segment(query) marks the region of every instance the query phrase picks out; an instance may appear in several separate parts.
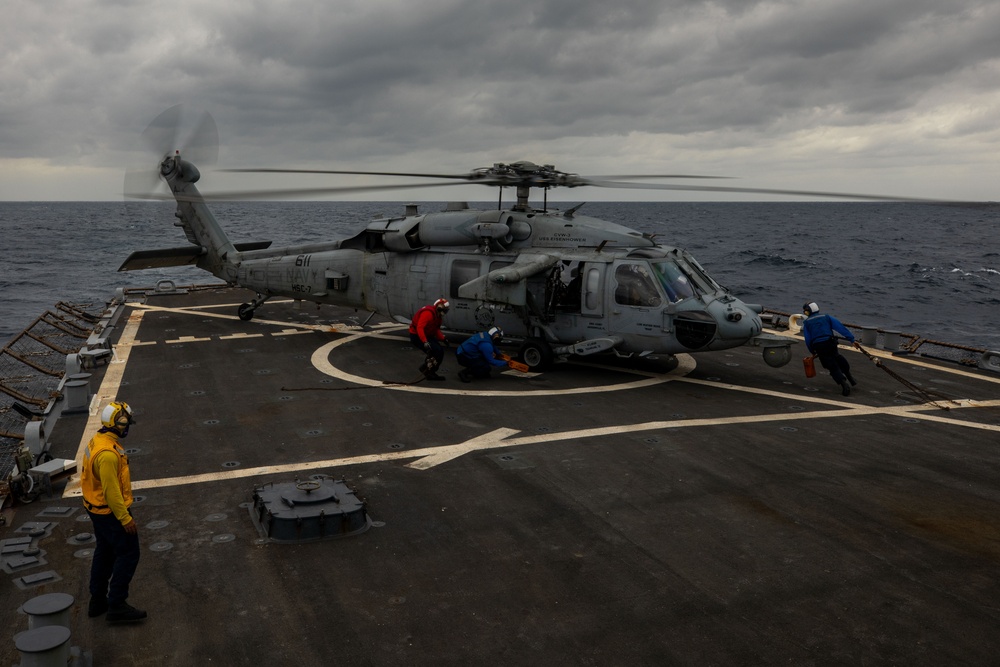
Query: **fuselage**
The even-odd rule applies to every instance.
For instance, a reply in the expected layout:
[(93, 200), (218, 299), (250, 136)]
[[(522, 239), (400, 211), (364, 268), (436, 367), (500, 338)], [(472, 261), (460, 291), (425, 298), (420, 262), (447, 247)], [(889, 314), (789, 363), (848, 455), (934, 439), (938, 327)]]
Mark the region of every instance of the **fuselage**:
[(498, 325), (512, 338), (541, 338), (554, 345), (598, 338), (615, 338), (615, 350), (627, 353), (655, 352), (662, 353), (723, 349), (743, 344), (762, 331), (758, 307), (746, 305), (714, 281), (688, 252), (655, 243), (637, 232), (599, 219), (553, 213), (506, 211), (477, 211), (459, 207), (450, 211), (373, 221), (361, 234), (340, 242), (238, 253), (235, 283), (263, 294), (355, 307), (403, 319), (440, 296), (453, 303), (444, 323), (449, 331), (467, 333)]

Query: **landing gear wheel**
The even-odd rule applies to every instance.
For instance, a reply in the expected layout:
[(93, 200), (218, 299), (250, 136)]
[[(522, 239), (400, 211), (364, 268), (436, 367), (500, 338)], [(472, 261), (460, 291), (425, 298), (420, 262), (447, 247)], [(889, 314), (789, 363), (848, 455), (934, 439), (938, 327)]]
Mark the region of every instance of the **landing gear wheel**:
[(238, 311), (238, 315), (241, 320), (245, 321), (249, 321), (254, 317), (255, 308), (249, 303), (244, 303), (239, 306)]
[(519, 356), (524, 363), (533, 371), (541, 371), (548, 370), (552, 366), (554, 359), (553, 351), (547, 342), (541, 339), (535, 338), (530, 338), (523, 343), (519, 352)]

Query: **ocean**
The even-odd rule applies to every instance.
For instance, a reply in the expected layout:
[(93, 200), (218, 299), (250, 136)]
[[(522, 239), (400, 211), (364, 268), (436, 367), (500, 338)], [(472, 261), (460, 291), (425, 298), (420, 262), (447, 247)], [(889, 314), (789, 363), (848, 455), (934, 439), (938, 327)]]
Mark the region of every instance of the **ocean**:
[[(813, 301), (845, 322), (910, 333), (943, 342), (1000, 350), (1000, 333), (992, 320), (1000, 303), (1000, 252), (996, 240), (999, 207), (966, 208), (902, 203), (798, 203), (596, 202), (586, 204), (579, 212), (654, 234), (658, 242), (688, 249), (716, 280), (743, 300), (783, 312), (799, 312), (804, 302)], [(172, 202), (0, 202), (0, 219), (4, 256), (0, 272), (0, 341), (6, 342), (58, 301), (103, 305), (118, 287), (151, 285), (165, 277), (181, 283), (215, 283), (213, 276), (191, 267), (120, 273), (116, 270), (131, 251), (185, 245), (184, 233), (174, 225)], [(403, 214), (403, 202), (239, 202), (212, 205), (214, 213), (234, 241), (271, 240), (276, 246), (352, 236), (376, 216)], [(444, 202), (420, 203), (421, 213), (442, 209)], [(555, 205), (567, 209), (576, 202)]]

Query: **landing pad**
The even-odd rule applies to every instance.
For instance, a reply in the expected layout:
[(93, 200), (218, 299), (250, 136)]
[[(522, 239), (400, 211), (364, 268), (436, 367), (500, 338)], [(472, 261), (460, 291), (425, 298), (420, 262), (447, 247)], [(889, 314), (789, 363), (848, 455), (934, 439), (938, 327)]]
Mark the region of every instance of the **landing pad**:
[[(93, 369), (90, 413), (63, 417), (49, 438), (53, 456), (74, 459), (96, 428), (97, 407), (115, 398), (133, 405), (138, 421), (127, 439), (143, 554), (128, 602), (149, 612), (148, 620), (128, 628), (86, 617), (88, 559), (76, 536), (93, 531), (85, 515), (51, 519), (49, 534), (35, 538), (56, 578), (13, 593), (0, 616), (12, 633), (23, 628), (16, 606), (44, 592), (73, 594), (72, 643), (94, 653), (94, 664), (501, 664), (506, 665), (989, 664), (1000, 651), (996, 602), (1000, 595), (1000, 374), (914, 357), (878, 356), (898, 374), (948, 400), (926, 401), (853, 350), (844, 349), (859, 384), (848, 398), (824, 372), (808, 380), (797, 361), (777, 369), (765, 365), (758, 348), (680, 355), (677, 360), (572, 360), (542, 374), (500, 373), (488, 380), (461, 384), (453, 358), (446, 356), (443, 382), (419, 382), (421, 357), (399, 325), (348, 310), (269, 300), (248, 323), (235, 314), (246, 292), (222, 288), (146, 298), (128, 305), (113, 332), (114, 359)], [(255, 488), (316, 475), (345, 480), (366, 504), (372, 529), (348, 539), (289, 544), (262, 541), (247, 512)], [(79, 503), (76, 475), (57, 495), (17, 509), (6, 531), (33, 521), (47, 507)], [(12, 639), (2, 657), (15, 663)]]

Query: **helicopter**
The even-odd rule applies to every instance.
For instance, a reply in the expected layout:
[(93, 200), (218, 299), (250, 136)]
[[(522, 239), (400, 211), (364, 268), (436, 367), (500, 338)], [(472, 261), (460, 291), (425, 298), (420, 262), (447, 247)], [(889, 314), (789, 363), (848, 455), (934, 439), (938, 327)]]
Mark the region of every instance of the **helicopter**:
[[(354, 308), (406, 323), (418, 309), (442, 297), (451, 303), (443, 328), (449, 334), (468, 334), (498, 326), (519, 346), (518, 358), (532, 370), (546, 370), (558, 359), (606, 354), (630, 357), (716, 351), (745, 346), (761, 347), (763, 361), (775, 369), (790, 362), (792, 339), (763, 331), (762, 305), (745, 303), (716, 281), (687, 250), (656, 242), (653, 237), (619, 224), (580, 214), (583, 203), (561, 211), (548, 206), (549, 189), (586, 186), (691, 190), (759, 191), (715, 186), (683, 186), (631, 182), (646, 179), (714, 177), (688, 175), (585, 177), (526, 161), (499, 163), (460, 174), (288, 169), (229, 169), (234, 172), (353, 174), (436, 179), (423, 187), (471, 183), (500, 188), (497, 209), (475, 210), (463, 202), (450, 202), (443, 210), (423, 213), (416, 204), (407, 204), (401, 214), (373, 220), (351, 238), (272, 249), (270, 242), (233, 243), (208, 207), (211, 200), (413, 188), (413, 183), (308, 190), (226, 193), (203, 196), (195, 186), (201, 176), (198, 166), (177, 150), (161, 152), (154, 176), (170, 188), (170, 196), (147, 195), (134, 189), (135, 176), (126, 175), (126, 196), (175, 199), (177, 219), (189, 242), (188, 246), (132, 252), (119, 271), (193, 264), (230, 284), (254, 291), (255, 298), (238, 306), (237, 317), (248, 322), (270, 298), (279, 297)], [(178, 110), (171, 108), (146, 129), (154, 144), (170, 133)], [(504, 188), (515, 188), (516, 202), (504, 207), (502, 197)], [(534, 188), (545, 194), (540, 209), (529, 202)], [(216, 132), (210, 115), (196, 135)]]

